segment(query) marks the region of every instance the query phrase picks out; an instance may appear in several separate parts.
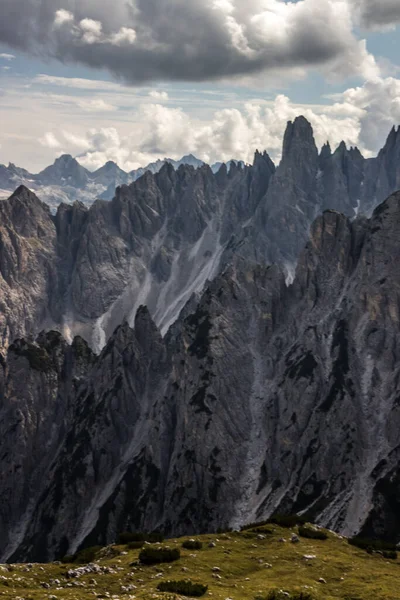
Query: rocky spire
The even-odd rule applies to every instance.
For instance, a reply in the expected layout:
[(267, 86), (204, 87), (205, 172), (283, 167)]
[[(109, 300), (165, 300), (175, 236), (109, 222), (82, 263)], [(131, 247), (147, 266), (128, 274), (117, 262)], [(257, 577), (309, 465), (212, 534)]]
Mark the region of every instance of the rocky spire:
[(293, 122), (289, 121), (285, 132), (283, 144), (282, 159), (282, 164), (298, 162), (315, 164), (319, 153), (315, 143), (312, 126), (304, 116), (298, 116)]

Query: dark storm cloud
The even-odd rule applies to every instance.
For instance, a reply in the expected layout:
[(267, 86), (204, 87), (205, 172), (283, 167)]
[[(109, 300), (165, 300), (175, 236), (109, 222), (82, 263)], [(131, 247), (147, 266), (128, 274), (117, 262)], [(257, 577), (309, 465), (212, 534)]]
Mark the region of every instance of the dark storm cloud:
[(400, 23), (400, 0), (361, 0), (361, 20), (363, 25), (368, 28), (376, 28), (395, 25), (395, 24)]
[(107, 69), (116, 76), (134, 84), (154, 80), (175, 80), (198, 81), (259, 73), (263, 71), (304, 67), (330, 68), (345, 75), (362, 71), (369, 59), (364, 47), (354, 38), (351, 28), (350, 11), (345, 3), (334, 0), (306, 0), (286, 3), (281, 0), (154, 0), (63, 0), (56, 3), (52, 0), (1, 0), (0, 41), (14, 48), (66, 62)]

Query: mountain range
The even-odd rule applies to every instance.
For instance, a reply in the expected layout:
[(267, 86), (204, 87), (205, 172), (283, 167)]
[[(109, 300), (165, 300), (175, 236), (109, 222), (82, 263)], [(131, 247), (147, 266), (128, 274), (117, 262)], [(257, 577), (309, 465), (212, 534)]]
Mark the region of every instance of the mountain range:
[[(64, 154), (55, 160), (54, 164), (44, 169), (38, 174), (31, 174), (27, 170), (17, 167), (11, 163), (7, 166), (0, 164), (0, 199), (7, 197), (20, 185), (24, 185), (35, 192), (55, 210), (60, 203), (72, 203), (77, 200), (87, 205), (91, 204), (98, 198), (108, 200), (112, 200), (117, 186), (131, 183), (149, 171), (155, 174), (168, 162), (176, 169), (181, 165), (189, 165), (198, 168), (206, 163), (189, 154), (178, 161), (171, 159), (158, 160), (142, 168), (128, 172), (123, 171), (115, 162), (110, 161), (100, 168), (93, 172), (88, 171), (72, 156)], [(217, 163), (210, 168), (215, 172), (219, 169), (222, 163)], [(234, 161), (229, 161), (228, 166)]]
[(2, 560), (52, 560), (86, 546), (111, 543), (121, 531), (159, 530), (172, 535), (199, 533), (261, 520), (275, 513), (305, 513), (323, 525), (344, 533), (400, 539), (398, 500), (400, 492), (399, 437), (400, 276), (397, 241), (400, 228), (400, 130), (392, 129), (385, 146), (375, 159), (364, 159), (359, 151), (341, 144), (333, 153), (328, 144), (318, 153), (311, 126), (303, 116), (287, 125), (280, 164), (276, 168), (267, 153), (256, 153), (253, 165), (222, 165), (215, 174), (209, 166), (180, 165), (177, 170), (167, 161), (156, 174), (149, 171), (132, 183), (119, 185), (111, 201), (97, 200), (89, 208), (78, 202), (60, 205), (55, 214), (24, 185), (0, 204), (0, 417), (0, 551)]

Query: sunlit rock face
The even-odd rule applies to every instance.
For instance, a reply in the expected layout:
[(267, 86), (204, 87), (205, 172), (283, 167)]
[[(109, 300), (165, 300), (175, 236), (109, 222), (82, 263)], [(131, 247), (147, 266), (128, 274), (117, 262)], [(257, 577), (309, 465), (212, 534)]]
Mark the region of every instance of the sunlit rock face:
[(2, 551), (6, 559), (48, 560), (87, 545), (112, 542), (119, 531), (161, 529), (172, 535), (211, 530), (265, 518), (273, 512), (305, 511), (323, 524), (349, 535), (363, 530), (398, 539), (400, 532), (392, 502), (392, 487), (397, 485), (399, 422), (397, 383), (399, 376), (399, 268), (395, 256), (400, 222), (400, 194), (394, 195), (378, 208), (371, 219), (352, 220), (334, 211), (327, 211), (312, 224), (309, 240), (300, 256), (293, 284), (287, 287), (283, 270), (277, 266), (260, 266), (239, 257), (207, 286), (199, 302), (187, 307), (164, 338), (145, 307), (138, 308), (132, 329), (127, 322), (119, 325), (98, 357), (80, 337), (69, 346), (59, 333), (42, 334), (36, 341), (20, 340), (12, 344), (1, 367), (1, 444), (3, 477), (1, 495)]
[[(278, 264), (283, 266), (287, 282), (292, 282), (299, 253), (307, 241), (312, 221), (326, 209), (332, 208), (352, 218), (360, 214), (370, 214), (373, 208), (396, 188), (399, 179), (397, 155), (399, 151), (398, 132), (392, 131), (384, 148), (377, 159), (365, 161), (357, 149), (348, 150), (343, 143), (333, 154), (327, 144), (318, 155), (311, 126), (302, 116), (289, 124), (284, 138), (282, 160), (277, 170), (266, 153), (256, 152), (253, 165), (246, 167), (234, 162), (227, 167), (223, 164), (215, 174), (207, 165), (182, 165), (176, 170), (167, 162), (154, 174), (149, 171), (132, 184), (118, 187), (111, 202), (97, 200), (89, 209), (81, 203), (61, 204), (54, 216), (26, 187), (20, 187), (10, 199), (0, 204), (2, 218), (0, 233), (4, 248), (0, 257), (3, 265), (1, 285), (4, 300), (0, 315), (1, 346), (5, 348), (15, 338), (22, 335), (35, 335), (43, 329), (58, 329), (70, 341), (78, 333), (99, 353), (116, 327), (125, 319), (132, 325), (139, 305), (146, 305), (155, 322), (164, 335), (191, 297), (201, 293), (205, 285), (239, 257), (256, 264)], [(73, 159), (65, 155), (41, 174), (51, 182), (62, 175), (63, 179), (84, 185), (89, 174)], [(103, 183), (110, 174), (120, 177), (117, 165), (109, 163), (95, 174)], [(29, 222), (38, 235), (20, 228), (21, 219)]]
[[(267, 154), (256, 153), (253, 167), (234, 164), (214, 172), (207, 166), (165, 166), (156, 174), (148, 173), (129, 186), (119, 186), (111, 203), (99, 200), (89, 209), (82, 204), (61, 205), (55, 215), (27, 187), (20, 187), (9, 200), (0, 202), (0, 434), (0, 553), (3, 560), (49, 560), (83, 546), (113, 542), (119, 531), (161, 529), (169, 534), (195, 533), (262, 519), (274, 512), (305, 511), (321, 523), (343, 532), (400, 538), (396, 504), (399, 483), (398, 459), (399, 301), (398, 234), (400, 226), (400, 193), (392, 195), (367, 218), (383, 190), (398, 185), (389, 151), (397, 152), (397, 131), (393, 132), (379, 158), (379, 176), (374, 179), (359, 151), (341, 146), (333, 154), (327, 145), (318, 153), (309, 123), (301, 117), (287, 127), (281, 163), (276, 169)], [(374, 181), (374, 198), (364, 195)]]

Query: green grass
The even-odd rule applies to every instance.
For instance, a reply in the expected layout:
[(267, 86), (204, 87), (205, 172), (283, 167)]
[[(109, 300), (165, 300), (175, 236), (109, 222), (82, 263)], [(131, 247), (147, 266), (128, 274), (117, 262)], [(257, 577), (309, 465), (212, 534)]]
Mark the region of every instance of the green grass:
[[(62, 564), (32, 565), (31, 569), (23, 565), (14, 565), (0, 569), (0, 600), (46, 600), (53, 595), (59, 600), (90, 600), (104, 596), (121, 600), (158, 600), (179, 600), (179, 595), (157, 590), (160, 582), (186, 580), (209, 587), (204, 597), (213, 600), (251, 600), (270, 597), (281, 590), (288, 592), (292, 598), (307, 598), (307, 594), (316, 600), (399, 600), (400, 560), (386, 560), (381, 554), (370, 554), (350, 544), (344, 539), (329, 532), (326, 540), (302, 538), (296, 545), (290, 542), (291, 534), (297, 532), (297, 526), (292, 529), (269, 524), (270, 533), (259, 540), (259, 531), (197, 536), (204, 546), (199, 551), (182, 548), (182, 544), (190, 538), (166, 540), (160, 547), (181, 548), (181, 559), (171, 563), (148, 566), (139, 563), (140, 549), (129, 549), (127, 544), (101, 550), (94, 561), (101, 566), (109, 568), (112, 572), (101, 574), (88, 574), (77, 579), (67, 579), (66, 574), (70, 568), (78, 568), (77, 564)], [(41, 585), (59, 579), (60, 584), (53, 583), (48, 590)], [(305, 555), (314, 555), (313, 559), (304, 559)], [(216, 543), (215, 547), (208, 547), (211, 541)], [(74, 582), (84, 583), (78, 588)]]

